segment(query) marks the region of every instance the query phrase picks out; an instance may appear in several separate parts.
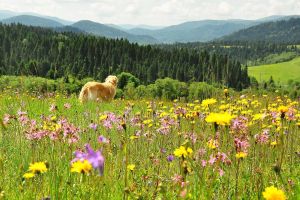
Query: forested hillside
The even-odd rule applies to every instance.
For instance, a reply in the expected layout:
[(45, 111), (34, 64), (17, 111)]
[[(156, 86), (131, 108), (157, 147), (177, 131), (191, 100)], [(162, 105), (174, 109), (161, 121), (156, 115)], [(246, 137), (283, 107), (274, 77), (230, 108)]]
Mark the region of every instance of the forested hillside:
[(247, 86), (249, 81), (247, 70), (242, 68), (239, 62), (229, 59), (226, 55), (210, 54), (206, 51), (190, 51), (186, 49), (175, 49), (168, 51), (157, 47), (145, 46), (130, 43), (126, 40), (118, 40), (108, 39), (80, 34), (70, 33), (58, 33), (48, 29), (33, 27), (29, 27), (22, 25), (0, 25), (0, 73), (10, 75), (34, 75), (56, 79), (68, 75), (72, 75), (78, 78), (91, 77), (95, 79), (102, 80), (109, 74), (117, 74), (121, 72), (129, 72), (136, 76), (145, 84), (151, 83), (159, 78), (168, 77), (184, 81), (206, 81), (210, 83), (215, 82), (224, 84), (228, 86), (240, 89)]
[(278, 54), (289, 54), (300, 55), (300, 48), (295, 45), (290, 45), (281, 43), (262, 41), (252, 42), (254, 41), (230, 41), (226, 42), (222, 41), (214, 41), (216, 42), (204, 43), (197, 42), (193, 43), (178, 43), (170, 45), (165, 44), (163, 45), (156, 45), (159, 47), (166, 50), (170, 49), (174, 49), (186, 48), (192, 51), (200, 51), (198, 52), (204, 51), (213, 52), (219, 55), (226, 55), (232, 59), (236, 60), (240, 62), (245, 65), (249, 65), (266, 64), (261, 62), (271, 55)]
[(219, 40), (226, 41), (264, 41), (280, 43), (287, 43), (292, 44), (299, 43), (300, 41), (300, 18), (290, 18), (292, 19), (273, 22), (269, 22), (261, 24), (245, 29), (224, 37)]

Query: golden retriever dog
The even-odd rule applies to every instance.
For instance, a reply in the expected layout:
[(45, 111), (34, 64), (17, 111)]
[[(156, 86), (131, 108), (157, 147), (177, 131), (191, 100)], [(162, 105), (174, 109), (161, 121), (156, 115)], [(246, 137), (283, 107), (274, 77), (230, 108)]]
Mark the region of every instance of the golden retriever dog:
[(116, 89), (118, 81), (118, 77), (114, 76), (111, 75), (106, 78), (104, 83), (94, 82), (87, 82), (83, 87), (79, 95), (79, 101), (83, 103), (90, 100), (95, 101), (111, 101), (114, 97), (116, 93)]

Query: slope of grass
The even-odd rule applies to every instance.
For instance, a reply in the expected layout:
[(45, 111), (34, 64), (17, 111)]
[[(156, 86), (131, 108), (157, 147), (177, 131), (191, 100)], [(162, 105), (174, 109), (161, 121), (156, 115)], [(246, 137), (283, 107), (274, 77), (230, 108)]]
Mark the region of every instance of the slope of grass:
[(272, 75), (275, 82), (278, 83), (285, 84), (290, 80), (296, 80), (300, 81), (300, 57), (298, 57), (290, 61), (275, 64), (261, 65), (257, 66), (249, 67), (249, 75), (254, 77), (260, 82), (264, 81), (268, 81)]

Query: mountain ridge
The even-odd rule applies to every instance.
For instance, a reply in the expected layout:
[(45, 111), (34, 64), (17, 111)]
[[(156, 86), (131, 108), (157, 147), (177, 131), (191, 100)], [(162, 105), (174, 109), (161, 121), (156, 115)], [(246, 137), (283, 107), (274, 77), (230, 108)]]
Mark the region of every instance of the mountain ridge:
[[(161, 43), (170, 44), (174, 43), (201, 42), (206, 42), (216, 40), (239, 31), (264, 23), (271, 21), (287, 20), (293, 17), (300, 17), (299, 15), (292, 15), (288, 16), (280, 15), (275, 15), (253, 20), (236, 19), (216, 20), (213, 19), (189, 21), (160, 28), (154, 26), (142, 25), (135, 25), (125, 24), (121, 25), (113, 24), (107, 24), (86, 20), (81, 20), (74, 23), (56, 17), (44, 16), (39, 14), (31, 13), (34, 15), (17, 15), (20, 13), (4, 10), (5, 11), (0, 11), (0, 22), (5, 23), (19, 23), (27, 25), (53, 28), (60, 31), (64, 30), (66, 31), (86, 33), (109, 38), (122, 38), (127, 39), (131, 42), (136, 42), (140, 44), (156, 44)], [(1, 19), (5, 16), (12, 16), (11, 18)], [(66, 25), (68, 27), (61, 28)], [(60, 27), (60, 30), (55, 28)]]
[(288, 43), (295, 43), (300, 42), (300, 17), (295, 17), (297, 18), (291, 18), (287, 20), (283, 20), (272, 22), (267, 22), (250, 27), (249, 28), (240, 30), (232, 34), (216, 39), (216, 41), (224, 41), (228, 42), (239, 41), (256, 41), (254, 42), (261, 41), (275, 42)]

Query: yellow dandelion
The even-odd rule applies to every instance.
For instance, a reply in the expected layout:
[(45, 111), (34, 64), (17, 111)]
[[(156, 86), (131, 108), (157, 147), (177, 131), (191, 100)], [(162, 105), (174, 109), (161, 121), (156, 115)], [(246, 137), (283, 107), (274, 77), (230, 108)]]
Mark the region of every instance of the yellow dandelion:
[(34, 173), (30, 172), (26, 173), (23, 175), (24, 180), (25, 179), (30, 179), (34, 177), (36, 175)]
[(247, 156), (247, 153), (242, 152), (238, 152), (236, 155), (236, 157), (237, 159), (244, 158)]
[(272, 146), (276, 146), (278, 143), (275, 141), (274, 141), (269, 144)]
[(31, 163), (29, 167), (29, 171), (36, 174), (37, 172), (37, 174), (47, 172), (47, 170), (48, 170), (46, 165), (45, 162), (34, 162), (36, 163)]
[(267, 200), (286, 200), (287, 198), (284, 193), (284, 191), (276, 188), (277, 187), (271, 186), (264, 189), (266, 190), (262, 193), (264, 198)]
[(127, 170), (132, 171), (134, 171), (135, 167), (135, 165), (134, 164), (131, 164), (127, 165)]
[(80, 173), (86, 174), (90, 172), (92, 170), (92, 166), (90, 162), (87, 160), (81, 161), (79, 160), (73, 163), (72, 164), (71, 168), (71, 172)]
[(259, 114), (254, 114), (253, 117), (253, 121), (262, 120), (265, 118), (265, 114), (257, 113)]
[(192, 155), (193, 151), (192, 149), (188, 147), (187, 149), (183, 146), (178, 147), (180, 148), (175, 149), (174, 154), (176, 157), (183, 157), (185, 158)]
[(235, 116), (228, 113), (211, 113), (205, 118), (206, 122), (211, 123), (217, 123), (219, 125), (230, 125), (231, 120), (234, 118), (235, 118)]
[(105, 118), (106, 120), (108, 116), (105, 114), (104, 114), (100, 116), (99, 119), (101, 121), (105, 120)]
[(203, 107), (207, 107), (208, 106), (216, 103), (218, 101), (216, 99), (212, 98), (211, 99), (207, 99), (203, 100), (201, 104)]
[(277, 110), (279, 111), (277, 112), (286, 113), (288, 111), (288, 107), (286, 106), (279, 106)]

